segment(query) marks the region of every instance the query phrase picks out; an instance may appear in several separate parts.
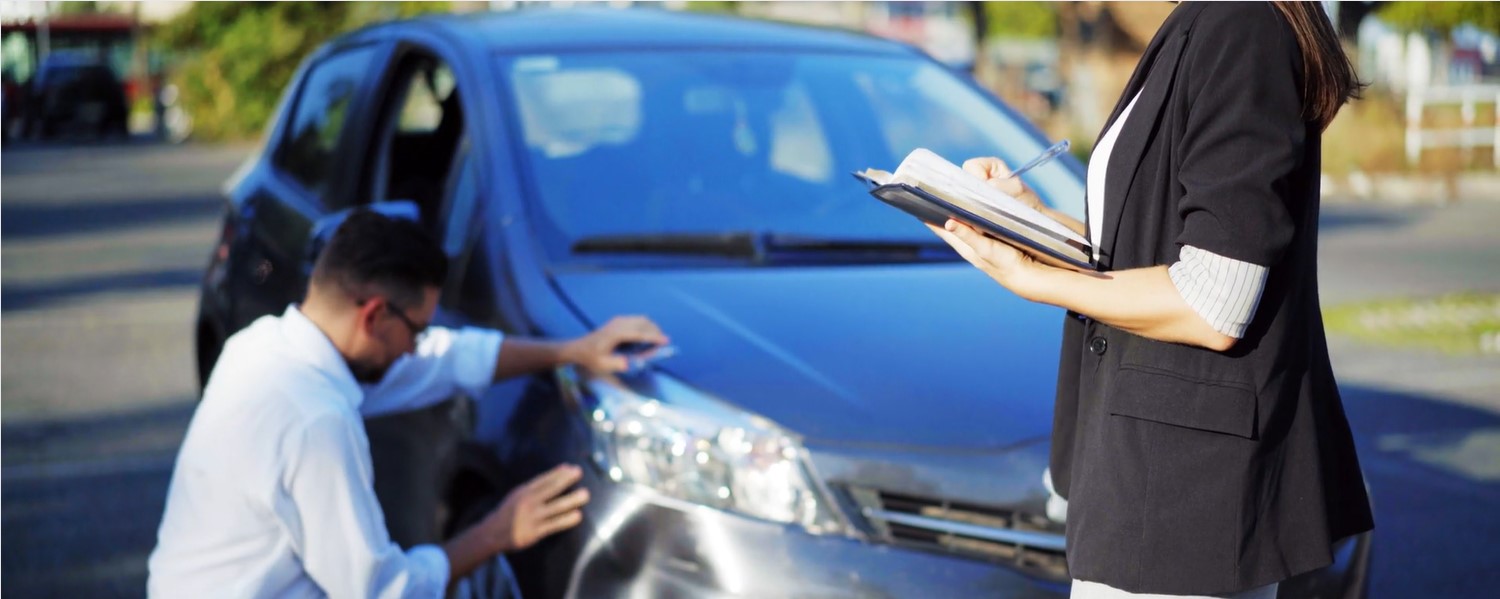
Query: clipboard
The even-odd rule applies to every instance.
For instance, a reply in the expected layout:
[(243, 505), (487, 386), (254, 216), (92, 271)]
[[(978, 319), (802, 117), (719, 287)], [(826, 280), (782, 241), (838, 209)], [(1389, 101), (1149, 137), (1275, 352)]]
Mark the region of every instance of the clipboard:
[(1015, 246), (1041, 262), (1053, 266), (1084, 272), (1097, 272), (1097, 266), (1092, 259), (1092, 248), (1061, 236), (1053, 232), (1018, 219), (1006, 218), (997, 210), (997, 218), (985, 218), (918, 187), (905, 183), (891, 183), (881, 184), (860, 172), (853, 172), (853, 176), (866, 184), (872, 196), (925, 222), (940, 227), (950, 218), (967, 224), (988, 237)]

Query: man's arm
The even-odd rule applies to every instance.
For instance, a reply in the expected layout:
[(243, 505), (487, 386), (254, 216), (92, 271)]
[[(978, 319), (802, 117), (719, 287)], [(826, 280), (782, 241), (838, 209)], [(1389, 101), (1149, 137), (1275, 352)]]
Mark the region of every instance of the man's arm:
[(399, 596), (404, 597), (440, 597), (445, 588), (499, 553), (524, 549), (545, 537), (580, 524), (590, 494), (585, 488), (567, 492), (582, 478), (579, 466), (563, 464), (514, 489), (492, 513), (442, 546), (420, 545), (403, 552), (389, 537), (368, 470), (357, 457), (364, 450), (358, 439), (357, 423), (329, 414), (319, 417), (305, 428), (292, 452), (297, 456), (288, 468), (286, 485), (294, 503), (295, 517), (288, 519), (305, 572), (331, 597)]
[(628, 368), (627, 359), (614, 351), (622, 343), (638, 342), (659, 345), (667, 343), (668, 339), (654, 322), (642, 316), (624, 316), (615, 318), (591, 333), (571, 340), (559, 341), (519, 338), (508, 336), (503, 340), (494, 368), (494, 380), (498, 381), (522, 375), (543, 371), (563, 365), (574, 364), (596, 372), (621, 372)]
[(511, 492), (500, 505), (480, 521), (444, 544), (443, 549), (450, 565), (449, 581), (458, 580), (498, 553), (521, 550), (552, 534), (574, 527), (582, 521), (581, 509), (590, 497), (586, 488), (563, 494), (581, 479), (581, 470), (578, 466), (563, 464), (537, 477)]
[(434, 545), (420, 545), (404, 551), (390, 540), (379, 503), (373, 492), (371, 473), (367, 464), (357, 420), (334, 413), (319, 415), (294, 436), (283, 484), (291, 499), (292, 512), (282, 515), (306, 575), (332, 597), (439, 597), (448, 583), (449, 565), (444, 552)]

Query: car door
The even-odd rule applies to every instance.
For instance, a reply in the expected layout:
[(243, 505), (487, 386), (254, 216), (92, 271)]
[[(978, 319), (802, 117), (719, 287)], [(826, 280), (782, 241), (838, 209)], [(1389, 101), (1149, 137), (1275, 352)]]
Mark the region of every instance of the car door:
[(391, 51), (388, 44), (372, 42), (338, 47), (314, 57), (304, 71), (272, 146), (268, 148), (269, 166), (244, 205), (249, 225), (245, 264), (249, 283), (241, 288), (235, 309), (233, 329), (241, 328), (262, 315), (280, 313), (290, 303), (299, 301), (304, 295), (314, 251), (312, 234), (322, 219), (356, 204), (357, 174), (360, 165), (352, 149), (363, 147), (370, 135), (368, 94)]
[[(442, 247), (450, 262), (450, 279), (465, 271), (478, 196), (470, 153), (472, 128), (466, 120), (463, 92), (478, 84), (462, 79), (454, 66), (457, 53), (415, 31), (406, 31), (396, 43), (387, 73), (372, 94), (372, 104), (378, 106), (373, 135), (361, 160), (359, 195), (362, 204), (381, 211), (409, 211)], [(458, 466), (463, 457), (460, 447), (472, 428), (469, 399), (457, 396), (427, 408), (372, 417), (365, 420), (375, 475), (374, 484), (392, 540), (403, 546), (442, 541), (445, 524), (453, 518), (444, 511), (458, 472), (472, 470)], [(448, 289), (444, 289), (445, 300), (432, 320), (435, 325), (454, 327), (478, 324), (453, 310)]]

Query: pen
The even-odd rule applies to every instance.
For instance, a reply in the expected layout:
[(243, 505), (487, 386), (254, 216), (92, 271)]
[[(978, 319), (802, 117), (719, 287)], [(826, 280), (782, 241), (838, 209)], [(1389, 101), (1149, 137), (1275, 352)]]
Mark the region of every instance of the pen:
[(1056, 143), (1049, 147), (1036, 157), (1014, 170), (1007, 178), (1014, 178), (1038, 166), (1045, 164), (1050, 161), (1058, 155), (1068, 150), (1070, 146), (1069, 140), (1065, 139)]

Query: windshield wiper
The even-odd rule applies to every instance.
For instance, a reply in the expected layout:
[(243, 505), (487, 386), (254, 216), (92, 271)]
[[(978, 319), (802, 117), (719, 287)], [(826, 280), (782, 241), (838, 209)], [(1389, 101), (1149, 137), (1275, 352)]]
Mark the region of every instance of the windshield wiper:
[(673, 233), (606, 235), (589, 236), (580, 239), (571, 246), (574, 253), (630, 253), (653, 254), (712, 255), (745, 258), (759, 258), (762, 254), (758, 235), (752, 232), (724, 232), (720, 233)]
[(771, 252), (787, 253), (864, 254), (876, 254), (893, 257), (907, 257), (911, 259), (922, 259), (943, 258), (957, 256), (956, 252), (944, 242), (936, 239), (928, 241), (885, 239), (824, 237), (783, 234), (771, 234), (766, 237), (765, 242)]
[(923, 241), (869, 238), (839, 238), (765, 232), (737, 231), (716, 233), (672, 233), (625, 235), (606, 235), (585, 237), (574, 243), (571, 249), (576, 253), (623, 253), (695, 255), (709, 255), (748, 259), (757, 262), (894, 262), (955, 260), (958, 254), (940, 240)]

